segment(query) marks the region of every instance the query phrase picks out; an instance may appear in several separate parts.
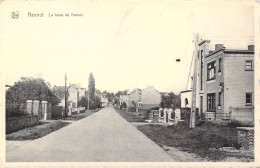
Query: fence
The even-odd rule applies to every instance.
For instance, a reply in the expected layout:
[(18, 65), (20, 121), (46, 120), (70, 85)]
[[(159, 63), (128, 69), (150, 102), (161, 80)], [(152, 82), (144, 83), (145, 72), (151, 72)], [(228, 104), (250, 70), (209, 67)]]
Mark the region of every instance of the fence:
[[(180, 109), (181, 113), (181, 119), (184, 120), (191, 118), (190, 117), (191, 108), (182, 108)], [(199, 115), (199, 110), (200, 109), (196, 108), (196, 117), (200, 116)]]
[(9, 133), (17, 131), (25, 128), (28, 127), (36, 125), (40, 124), (39, 123), (38, 115), (27, 115), (29, 116), (12, 117), (6, 119), (6, 133)]
[(233, 122), (237, 122), (241, 124), (252, 126), (254, 125), (254, 107), (231, 107), (229, 108), (230, 114), (230, 121)]

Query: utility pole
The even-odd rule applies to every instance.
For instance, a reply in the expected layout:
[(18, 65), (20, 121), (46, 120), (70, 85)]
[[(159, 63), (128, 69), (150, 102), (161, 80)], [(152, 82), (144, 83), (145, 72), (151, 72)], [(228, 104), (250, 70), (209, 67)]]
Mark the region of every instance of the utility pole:
[(67, 116), (67, 75), (65, 72), (65, 119)]
[(193, 57), (194, 65), (194, 71), (192, 85), (192, 100), (190, 116), (190, 128), (195, 128), (196, 109), (196, 101), (197, 93), (196, 95), (197, 87), (197, 69), (198, 53), (198, 45), (199, 39), (199, 35), (198, 32), (195, 36), (195, 41), (192, 42), (195, 42), (195, 49), (193, 55), (194, 53)]
[(89, 110), (89, 88), (88, 90), (88, 112)]
[(138, 116), (139, 115), (138, 108), (138, 100), (139, 94), (137, 90), (137, 80), (136, 83), (136, 115)]

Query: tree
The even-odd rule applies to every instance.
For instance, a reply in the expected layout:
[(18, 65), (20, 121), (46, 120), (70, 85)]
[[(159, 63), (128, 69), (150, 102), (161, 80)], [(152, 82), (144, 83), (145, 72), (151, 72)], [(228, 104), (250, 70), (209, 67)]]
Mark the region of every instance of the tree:
[(96, 100), (95, 98), (96, 103), (95, 101), (97, 107), (100, 108), (102, 107), (102, 103), (101, 102), (100, 97), (96, 96)]
[(6, 91), (6, 111), (8, 115), (6, 116), (8, 116), (25, 113), (26, 109), (26, 100), (30, 100), (47, 101), (53, 105), (57, 105), (60, 101), (51, 91), (45, 82), (44, 79), (40, 78), (30, 78), (22, 77), (20, 81), (16, 82), (15, 82), (14, 86), (13, 86)]
[(81, 107), (79, 106), (87, 108), (87, 99), (85, 97), (81, 97), (83, 98), (78, 102), (78, 107)]
[(162, 95), (161, 107), (168, 108), (180, 108), (181, 100), (180, 95), (176, 95), (172, 92), (171, 92), (169, 93), (167, 94), (169, 95)]
[(88, 99), (89, 97), (89, 107), (90, 109), (94, 109), (96, 108), (95, 95), (95, 80), (92, 73), (90, 73), (89, 78), (88, 92), (89, 96)]

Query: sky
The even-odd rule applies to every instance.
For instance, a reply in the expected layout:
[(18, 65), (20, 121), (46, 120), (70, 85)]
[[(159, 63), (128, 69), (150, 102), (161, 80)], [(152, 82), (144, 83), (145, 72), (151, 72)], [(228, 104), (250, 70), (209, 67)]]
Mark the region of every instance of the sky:
[[(89, 72), (93, 73), (97, 89), (115, 92), (127, 89), (131, 90), (137, 87), (143, 89), (148, 86), (154, 86), (159, 92), (173, 92), (178, 93), (182, 90), (186, 90), (186, 86), (194, 45), (192, 41), (194, 32), (200, 34), (201, 38), (211, 40), (210, 50), (214, 50), (214, 44), (222, 44), (229, 49), (247, 49), (248, 45), (254, 44), (254, 8), (251, 4), (228, 3), (178, 3), (167, 1), (162, 2), (154, 1), (150, 3), (139, 1), (130, 2), (110, 1), (92, 1), (76, 3), (59, 3), (57, 8), (53, 2), (24, 2), (14, 4), (6, 2), (2, 17), (4, 24), (2, 28), (2, 47), (4, 65), (5, 79), (6, 84), (12, 85), (22, 77), (42, 77), (52, 85), (64, 85), (64, 74), (67, 73), (68, 83), (75, 83), (87, 88)], [(48, 13), (82, 13), (84, 17), (52, 17), (48, 17)], [(31, 18), (27, 16), (28, 12), (37, 13), (44, 13), (44, 18)], [(19, 19), (10, 19), (11, 10), (18, 10), (20, 15)], [(177, 57), (182, 61), (176, 62)]]

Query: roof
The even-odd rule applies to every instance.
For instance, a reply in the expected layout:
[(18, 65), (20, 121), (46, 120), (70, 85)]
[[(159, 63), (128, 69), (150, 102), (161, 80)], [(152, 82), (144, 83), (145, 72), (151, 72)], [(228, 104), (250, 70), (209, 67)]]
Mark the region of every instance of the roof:
[(224, 48), (220, 49), (216, 51), (214, 51), (205, 56), (205, 58), (206, 58), (219, 52), (222, 51), (225, 53), (232, 54), (254, 54), (254, 51), (246, 50), (231, 49), (227, 49)]
[(184, 90), (186, 91), (181, 91), (180, 93), (192, 92), (192, 90)]
[(154, 90), (160, 94), (162, 94), (160, 92), (156, 90), (153, 86), (149, 86), (151, 87), (147, 87), (142, 90), (144, 90), (150, 88), (154, 89)]
[[(136, 89), (134, 89), (134, 90), (126, 94), (130, 94), (137, 91), (136, 90)], [(140, 94), (142, 91), (141, 89), (137, 89), (137, 90)]]
[(80, 87), (76, 84), (70, 84), (70, 86), (76, 88), (76, 89), (80, 89)]
[(59, 98), (61, 101), (65, 96), (65, 86), (54, 86), (53, 89), (53, 94)]
[(204, 40), (202, 41), (198, 44), (199, 46), (206, 42), (210, 42), (210, 40)]

